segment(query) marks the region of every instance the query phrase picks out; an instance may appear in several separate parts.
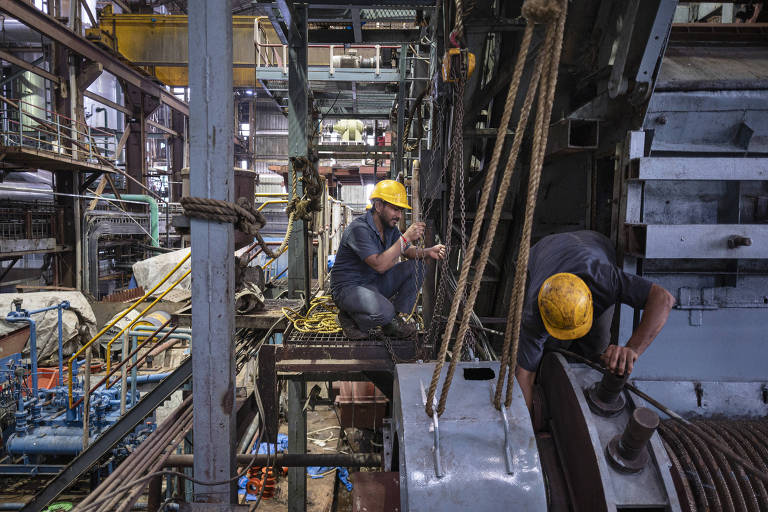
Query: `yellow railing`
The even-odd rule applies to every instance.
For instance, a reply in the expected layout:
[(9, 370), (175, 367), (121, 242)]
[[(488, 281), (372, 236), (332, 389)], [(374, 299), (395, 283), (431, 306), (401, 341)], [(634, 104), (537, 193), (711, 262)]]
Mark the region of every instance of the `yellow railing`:
[[(183, 275), (164, 291), (148, 306), (127, 326), (120, 330), (116, 335), (111, 338), (107, 344), (106, 353), (106, 373), (109, 374), (111, 369), (111, 347), (115, 340), (125, 332), (131, 328), (140, 321), (144, 314), (158, 302), (168, 293), (173, 289), (191, 273), (191, 269), (186, 271)], [(169, 275), (173, 274), (176, 271), (174, 269)], [(108, 383), (107, 388), (111, 385)]]
[(260, 211), (265, 207), (269, 205), (276, 204), (286, 204), (290, 202), (287, 200), (269, 200), (271, 201), (266, 201), (260, 205), (256, 210)]
[[(67, 363), (68, 367), (68, 398), (69, 408), (73, 408), (73, 364), (77, 357), (81, 354), (91, 345), (107, 331), (150, 296), (174, 274), (191, 256), (191, 251), (158, 283), (142, 297), (137, 300), (131, 307), (127, 309), (116, 318), (107, 324), (103, 329), (71, 356)], [(162, 294), (161, 297), (178, 284), (179, 280)], [(127, 328), (121, 330), (110, 342), (123, 333)], [(139, 316), (138, 319), (146, 312), (146, 308)], [(109, 351), (107, 355), (109, 362)], [(189, 274), (189, 270), (184, 277)], [(130, 324), (133, 325), (135, 321)]]

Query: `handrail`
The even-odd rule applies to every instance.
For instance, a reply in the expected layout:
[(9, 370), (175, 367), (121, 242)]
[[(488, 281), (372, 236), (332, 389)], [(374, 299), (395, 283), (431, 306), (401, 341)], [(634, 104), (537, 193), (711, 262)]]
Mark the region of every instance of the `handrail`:
[(117, 322), (123, 318), (154, 292), (172, 276), (191, 256), (191, 250), (169, 273), (165, 275), (161, 281), (156, 284), (153, 288), (148, 291), (129, 308), (127, 309), (116, 318), (107, 324), (103, 329), (71, 356), (68, 362), (68, 394), (69, 408), (73, 408), (73, 397), (72, 393), (73, 383), (73, 363), (79, 355), (108, 330), (114, 326)]
[(257, 210), (260, 211), (265, 207), (269, 205), (276, 204), (286, 204), (290, 202), (287, 200), (268, 200), (270, 201), (265, 201), (265, 202), (258, 206)]
[[(101, 386), (106, 383), (109, 383), (109, 378), (118, 370), (136, 353), (133, 350), (128, 356), (117, 365), (112, 372), (108, 372), (96, 385), (91, 387), (87, 392), (88, 395), (92, 394)], [(171, 319), (169, 318), (159, 327), (152, 333), (144, 337), (145, 338), (138, 346), (135, 350), (137, 352), (140, 347), (150, 339), (154, 339), (158, 337), (160, 331), (170, 323)], [(76, 407), (84, 401), (85, 395), (74, 402), (72, 408)], [(174, 332), (175, 326), (160, 339), (165, 339), (170, 336), (170, 334)], [(110, 386), (109, 384), (106, 386), (107, 390)]]
[[(127, 330), (135, 325), (139, 321), (140, 321), (144, 314), (150, 309), (182, 281), (191, 274), (191, 269), (188, 269), (183, 275), (164, 291), (148, 306), (127, 326), (122, 329), (107, 343), (106, 352), (106, 372), (109, 373), (111, 366), (111, 347), (115, 340)], [(108, 384), (107, 388), (109, 388)]]
[[(5, 126), (1, 134), (5, 145), (15, 145), (14, 137), (18, 137), (18, 147), (32, 147), (39, 151), (45, 151), (79, 160), (78, 155), (82, 155), (85, 160), (102, 158), (99, 152), (104, 151), (107, 160), (111, 163), (116, 159), (117, 139), (114, 133), (90, 126), (86, 123), (73, 120), (61, 114), (20, 99), (11, 99), (0, 97), (1, 101), (8, 106), (0, 111), (0, 122)], [(14, 114), (18, 119), (11, 118)], [(46, 135), (50, 140), (43, 139)], [(72, 148), (74, 144), (78, 149)]]

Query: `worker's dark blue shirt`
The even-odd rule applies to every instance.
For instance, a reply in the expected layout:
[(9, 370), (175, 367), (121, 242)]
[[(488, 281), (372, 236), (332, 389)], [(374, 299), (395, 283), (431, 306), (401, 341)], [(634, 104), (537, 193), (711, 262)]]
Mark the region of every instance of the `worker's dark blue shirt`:
[(538, 293), (545, 280), (556, 273), (572, 273), (583, 279), (591, 291), (593, 304), (593, 329), (599, 316), (611, 306), (621, 302), (637, 309), (643, 309), (653, 283), (637, 275), (625, 273), (616, 265), (616, 251), (611, 241), (602, 234), (592, 231), (578, 231), (551, 235), (543, 238), (530, 249), (527, 283), (522, 317), (518, 356), (518, 365), (529, 371), (535, 371), (542, 357), (544, 344), (549, 336), (542, 321), (538, 306)]
[(369, 256), (383, 252), (397, 242), (401, 234), (397, 228), (384, 227), (384, 241), (381, 237), (374, 223), (372, 209), (365, 214), (353, 220), (343, 233), (340, 245), (331, 272), (331, 288), (333, 292), (350, 285), (363, 285), (372, 281), (378, 273), (364, 261)]

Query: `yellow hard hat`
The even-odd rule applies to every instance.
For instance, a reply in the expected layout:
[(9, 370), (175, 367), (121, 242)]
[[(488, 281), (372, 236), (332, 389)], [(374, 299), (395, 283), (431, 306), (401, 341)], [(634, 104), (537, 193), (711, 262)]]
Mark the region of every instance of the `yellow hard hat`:
[(585, 282), (576, 275), (569, 273), (559, 273), (551, 276), (542, 284), (538, 296), (538, 306), (545, 327), (549, 334), (559, 340), (571, 340), (583, 337), (591, 330), (593, 319), (593, 307), (591, 291)]
[(407, 209), (411, 209), (411, 207), (408, 203), (406, 190), (404, 185), (394, 180), (382, 180), (376, 184), (370, 198), (373, 199), (377, 198), (396, 206)]

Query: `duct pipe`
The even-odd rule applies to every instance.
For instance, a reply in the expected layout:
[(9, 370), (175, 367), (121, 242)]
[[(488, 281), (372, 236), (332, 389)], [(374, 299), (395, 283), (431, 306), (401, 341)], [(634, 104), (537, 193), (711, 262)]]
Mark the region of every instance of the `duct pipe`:
[[(151, 246), (155, 247), (159, 247), (159, 222), (158, 205), (156, 200), (150, 196), (139, 194), (121, 194), (121, 199), (132, 201), (144, 202), (148, 204), (150, 209), (150, 232), (152, 240)], [(116, 197), (112, 194), (102, 194), (102, 197), (112, 199)]]

